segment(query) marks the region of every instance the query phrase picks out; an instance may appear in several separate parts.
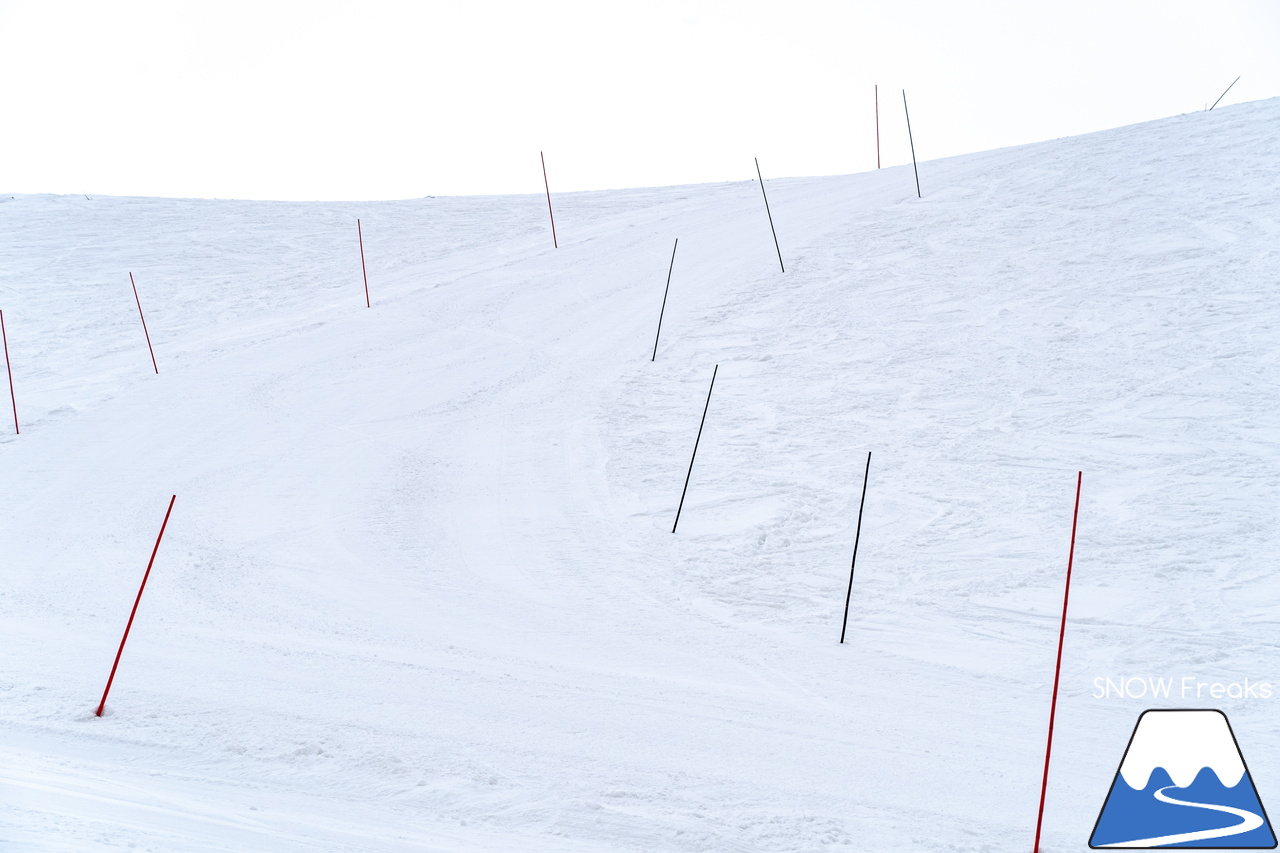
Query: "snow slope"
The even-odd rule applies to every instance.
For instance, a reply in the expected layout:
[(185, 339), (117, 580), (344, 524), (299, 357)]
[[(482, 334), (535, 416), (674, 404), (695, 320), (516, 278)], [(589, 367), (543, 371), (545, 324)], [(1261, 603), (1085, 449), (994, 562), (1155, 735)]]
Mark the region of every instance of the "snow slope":
[[(1280, 735), (1267, 699), (1096, 700), (1093, 679), (1132, 674), (1277, 681), (1280, 345), (1280, 99), (1052, 142), (921, 164), (922, 201), (908, 169), (766, 182), (787, 272), (780, 272), (756, 182), (555, 196), (560, 249), (552, 249), (543, 197), (432, 198), (406, 202), (292, 203), (27, 196), (0, 199), (0, 289), (23, 433), (0, 424), (0, 848), (19, 850), (1003, 851), (1032, 846), (1076, 473), (1085, 483), (1043, 850), (1083, 850), (1138, 713), (1148, 706), (1220, 707), (1229, 714), (1264, 803), (1280, 794)], [(170, 494), (177, 501), (103, 718), (93, 715)], [(847, 644), (837, 644), (866, 452), (873, 453)], [(714, 364), (720, 369), (678, 534), (670, 530)], [(649, 357), (673, 240), (680, 240), (656, 363)], [(134, 273), (160, 370), (153, 374), (128, 282)], [(362, 219), (373, 308), (365, 309), (354, 226)]]

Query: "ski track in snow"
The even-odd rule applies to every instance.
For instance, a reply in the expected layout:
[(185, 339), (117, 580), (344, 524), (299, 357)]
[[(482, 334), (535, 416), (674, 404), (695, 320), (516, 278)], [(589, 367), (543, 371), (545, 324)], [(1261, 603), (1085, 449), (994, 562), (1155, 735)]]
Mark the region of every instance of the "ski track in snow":
[[(1076, 470), (1084, 488), (1045, 833), (1047, 851), (1083, 848), (1135, 718), (1148, 703), (1092, 700), (1092, 679), (1106, 675), (1194, 675), (1217, 681), (1276, 678), (1277, 455), (1280, 99), (1078, 137), (921, 164), (922, 201), (907, 170), (767, 182), (787, 273), (781, 274), (755, 182), (557, 195), (558, 249), (552, 249), (541, 195), (356, 203), (287, 203), (33, 196), (0, 197), (0, 285), (23, 434), (0, 425), (0, 848), (43, 850), (975, 851), (1026, 849), (1034, 826)], [(1280, 744), (1267, 702), (1224, 700), (1266, 798)], [(92, 717), (167, 501), (179, 496), (103, 718)], [(873, 453), (847, 644), (836, 645), (866, 451)], [(713, 365), (721, 366), (678, 534), (669, 533)], [(672, 241), (680, 238), (656, 363), (649, 360)], [(161, 372), (153, 374), (127, 280), (133, 271)], [(361, 217), (373, 307), (365, 309), (354, 223)]]
[(1262, 826), (1264, 822), (1263, 817), (1247, 810), (1229, 806), (1182, 801), (1169, 796), (1163, 792), (1178, 786), (1170, 786), (1154, 791), (1154, 797), (1161, 802), (1230, 814), (1241, 819), (1240, 823), (1228, 827), (1173, 834), (1106, 845), (1107, 847), (1128, 848), (1145, 848), (1176, 845), (1192, 841), (1200, 841), (1233, 836), (1249, 832)]

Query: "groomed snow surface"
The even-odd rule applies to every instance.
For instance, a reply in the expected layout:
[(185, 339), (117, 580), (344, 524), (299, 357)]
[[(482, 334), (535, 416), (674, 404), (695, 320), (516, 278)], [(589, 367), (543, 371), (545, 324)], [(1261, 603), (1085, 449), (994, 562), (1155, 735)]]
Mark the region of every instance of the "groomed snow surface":
[[(1083, 851), (1139, 712), (1148, 707), (1219, 707), (1228, 713), (1264, 803), (1280, 803), (1280, 699), (1093, 699), (1095, 677), (1147, 675), (1278, 682), (1280, 509), (1280, 99), (1046, 143), (921, 164), (919, 200), (909, 166), (840, 177), (770, 180), (762, 163), (787, 272), (780, 272), (757, 182), (554, 195), (560, 248), (553, 249), (541, 195), (356, 203), (287, 203), (25, 195), (0, 200), (0, 288), (22, 433), (0, 418), (0, 848), (45, 851), (1027, 851), (1033, 841), (1076, 477), (1085, 472), (1043, 850)], [(103, 718), (93, 716), (170, 495), (177, 500)], [(873, 452), (847, 642), (837, 644), (867, 451)], [(714, 365), (720, 368), (678, 532), (670, 531)], [(656, 363), (649, 358), (673, 241), (680, 238)], [(160, 373), (154, 374), (128, 281), (135, 275)], [(365, 309), (355, 218), (361, 218), (373, 308)]]

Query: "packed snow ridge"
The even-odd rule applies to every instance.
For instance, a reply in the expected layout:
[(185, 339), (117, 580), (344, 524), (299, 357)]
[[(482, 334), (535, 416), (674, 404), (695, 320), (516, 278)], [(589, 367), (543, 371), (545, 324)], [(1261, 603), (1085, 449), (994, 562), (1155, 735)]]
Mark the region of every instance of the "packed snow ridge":
[[(356, 203), (246, 202), (0, 195), (0, 289), (21, 434), (0, 420), (0, 848), (19, 850), (612, 851), (1027, 850), (1034, 828), (1077, 470), (1083, 489), (1043, 849), (1083, 849), (1143, 702), (1091, 697), (1094, 678), (1133, 675), (1276, 681), (1280, 471), (1275, 401), (1280, 397), (1280, 101), (1270, 100), (1034, 145), (920, 164), (921, 200), (908, 166), (838, 177), (766, 180), (785, 271), (781, 273), (751, 162), (739, 183), (553, 195), (560, 248), (553, 248), (542, 195)], [(1227, 699), (1224, 705), (1264, 801), (1280, 789), (1280, 736), (1268, 701)], [(93, 715), (170, 495), (177, 499), (103, 716)], [(838, 643), (866, 453), (873, 452), (846, 643)], [(720, 366), (677, 534), (669, 532), (714, 365)], [(649, 357), (674, 240), (679, 241), (656, 361)], [(154, 372), (128, 280), (133, 272), (159, 370)], [(372, 308), (365, 308), (355, 219), (361, 218)]]

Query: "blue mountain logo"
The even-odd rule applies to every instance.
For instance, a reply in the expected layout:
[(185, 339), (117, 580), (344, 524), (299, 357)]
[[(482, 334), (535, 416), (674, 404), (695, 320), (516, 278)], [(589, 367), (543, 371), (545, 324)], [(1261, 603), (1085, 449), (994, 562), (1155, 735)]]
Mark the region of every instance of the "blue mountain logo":
[(1276, 849), (1277, 841), (1225, 714), (1217, 710), (1146, 710), (1139, 718), (1088, 844), (1093, 849), (1131, 848), (1250, 849)]

